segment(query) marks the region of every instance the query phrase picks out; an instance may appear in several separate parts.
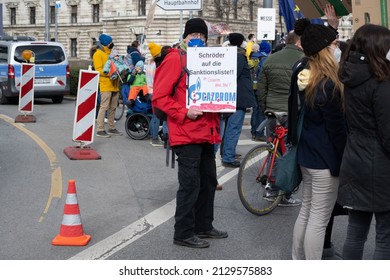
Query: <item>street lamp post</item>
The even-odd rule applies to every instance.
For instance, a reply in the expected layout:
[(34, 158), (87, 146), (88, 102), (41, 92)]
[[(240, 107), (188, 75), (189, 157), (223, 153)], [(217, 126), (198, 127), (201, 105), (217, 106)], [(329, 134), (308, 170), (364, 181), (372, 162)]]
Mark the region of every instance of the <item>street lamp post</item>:
[(49, 16), (49, 11), (50, 7), (49, 4), (49, 0), (45, 0), (45, 41), (49, 41), (50, 37), (50, 33)]
[(55, 40), (57, 43), (58, 39), (58, 10), (61, 6), (61, 2), (60, 1), (56, 1), (55, 4)]

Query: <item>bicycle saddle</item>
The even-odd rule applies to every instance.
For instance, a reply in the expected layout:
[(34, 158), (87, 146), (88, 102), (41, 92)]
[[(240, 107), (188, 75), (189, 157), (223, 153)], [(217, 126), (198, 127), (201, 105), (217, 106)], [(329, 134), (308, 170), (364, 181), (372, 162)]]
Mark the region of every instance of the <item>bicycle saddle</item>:
[(264, 113), (266, 117), (271, 118), (275, 118), (279, 120), (284, 117), (287, 117), (288, 115), (288, 113), (286, 112), (277, 112), (270, 110), (266, 110)]

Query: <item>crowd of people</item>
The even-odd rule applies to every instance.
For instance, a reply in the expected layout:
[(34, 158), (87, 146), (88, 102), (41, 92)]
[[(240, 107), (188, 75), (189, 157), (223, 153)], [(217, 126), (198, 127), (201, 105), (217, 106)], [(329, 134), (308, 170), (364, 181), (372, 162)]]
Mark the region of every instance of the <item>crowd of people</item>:
[[(129, 46), (127, 58), (130, 84), (129, 107), (139, 91), (151, 96), (152, 107), (164, 112), (167, 117), (163, 124), (164, 135), (169, 135), (170, 146), (177, 157), (179, 187), (177, 193), (173, 244), (195, 248), (207, 248), (211, 244), (204, 239), (211, 238), (220, 239), (229, 237), (227, 232), (214, 227), (214, 197), (218, 184), (216, 168), (216, 155), (219, 149), (223, 166), (230, 168), (240, 167), (240, 156), (236, 150), (247, 110), (252, 107), (251, 126), (252, 141), (268, 141), (272, 134), (272, 123), (263, 131), (258, 131), (257, 127), (264, 119), (264, 110), (288, 112), (288, 117), (283, 125), (289, 128), (288, 142), (298, 147), (298, 162), (302, 175), (302, 200), (295, 198), (289, 193), (284, 194), (280, 206), (301, 206), (292, 234), (292, 259), (361, 259), (373, 216), (376, 220), (376, 235), (374, 259), (390, 259), (390, 109), (390, 30), (384, 27), (368, 24), (358, 29), (347, 43), (338, 41), (338, 21), (332, 5), (327, 5), (325, 12), (328, 18), (329, 26), (311, 23), (308, 19), (297, 19), (293, 30), (287, 34), (286, 44), (280, 51), (272, 52), (270, 42), (258, 41), (252, 33), (247, 38), (241, 33), (230, 33), (226, 45), (237, 47), (237, 92), (236, 111), (231, 113), (205, 112), (198, 109), (186, 107), (187, 74), (182, 72), (187, 62), (187, 48), (194, 46), (207, 46), (208, 30), (206, 23), (201, 18), (193, 18), (186, 22), (182, 41), (178, 42), (174, 46), (161, 46), (150, 42), (148, 46), (152, 58), (145, 66), (136, 44)], [(100, 84), (101, 103), (97, 121), (97, 136), (104, 137), (122, 134), (115, 128), (114, 113), (118, 96), (118, 79), (110, 79), (110, 73), (103, 67), (109, 59), (118, 60), (111, 53), (114, 45), (110, 36), (102, 34), (99, 39), (99, 47), (93, 56), (94, 68), (100, 72)], [(335, 254), (331, 238), (334, 217), (341, 214), (348, 215), (347, 237), (341, 255)], [(159, 146), (158, 129), (162, 121), (154, 115), (151, 122), (151, 142)], [(303, 128), (297, 144), (296, 122), (301, 108), (304, 108)], [(104, 130), (104, 118), (108, 110), (108, 130)], [(295, 110), (291, 104), (301, 104)], [(133, 59), (134, 51), (139, 57)]]

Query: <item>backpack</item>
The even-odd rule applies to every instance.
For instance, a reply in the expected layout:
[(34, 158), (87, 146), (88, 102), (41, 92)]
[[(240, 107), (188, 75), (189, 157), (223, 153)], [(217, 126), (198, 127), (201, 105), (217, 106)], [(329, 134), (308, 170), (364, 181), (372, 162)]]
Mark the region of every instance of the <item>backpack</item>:
[[(173, 90), (171, 94), (172, 96), (176, 93), (176, 89), (180, 81), (181, 80), (185, 73), (189, 74), (189, 72), (186, 67), (187, 66), (183, 66), (182, 57), (184, 54), (184, 52), (183, 51), (179, 51), (180, 56), (180, 60), (182, 67), (182, 71), (181, 71), (179, 79), (178, 79), (173, 88)], [(162, 121), (166, 121), (167, 120), (167, 116), (165, 112), (154, 106), (153, 107), (153, 112), (156, 117)]]
[(261, 59), (256, 58), (252, 58), (248, 60), (248, 64), (250, 69), (250, 73), (253, 83), (253, 89), (256, 90), (257, 90), (257, 79), (258, 67), (260, 60)]
[(253, 90), (256, 91), (257, 91), (258, 76), (259, 76), (263, 63), (264, 63), (267, 56), (262, 56), (259, 58), (253, 58), (249, 59), (248, 64), (250, 68), (251, 77), (253, 82)]

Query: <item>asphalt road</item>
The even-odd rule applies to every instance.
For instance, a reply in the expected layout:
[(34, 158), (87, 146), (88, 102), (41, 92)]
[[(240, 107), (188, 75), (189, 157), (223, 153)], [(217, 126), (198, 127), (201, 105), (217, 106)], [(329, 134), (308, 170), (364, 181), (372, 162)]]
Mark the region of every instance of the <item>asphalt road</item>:
[[(64, 148), (75, 145), (72, 141), (72, 136), (75, 102), (67, 99), (61, 104), (53, 104), (49, 101), (36, 100), (33, 114), (37, 119), (37, 123), (15, 124), (14, 119), (19, 113), (16, 105), (0, 105), (0, 259), (25, 260), (103, 259), (120, 260), (226, 260), (230, 259), (245, 260), (291, 260), (291, 245), (292, 231), (299, 207), (279, 207), (269, 215), (258, 217), (248, 213), (239, 201), (236, 184), (236, 169), (223, 168), (218, 157), (219, 181), (223, 183), (224, 190), (216, 193), (214, 226), (229, 231), (229, 238), (221, 240), (211, 240), (211, 248), (199, 250), (172, 245), (175, 201), (177, 186), (177, 169), (165, 168), (165, 150), (161, 147), (152, 147), (148, 140), (131, 140), (124, 131), (124, 119), (118, 121), (117, 128), (125, 134), (107, 139), (97, 138), (91, 146), (102, 156), (102, 160), (69, 160), (63, 152)], [(67, 184), (70, 179), (75, 179), (84, 232), (92, 236), (90, 243), (83, 247), (53, 246), (50, 241), (59, 233), (67, 191)], [(337, 217), (335, 221), (333, 239), (336, 250), (341, 251), (345, 237), (347, 217)], [(237, 152), (244, 154), (257, 143), (251, 141), (248, 123), (251, 115), (247, 114), (246, 124), (241, 136)], [(374, 236), (370, 234), (366, 247), (364, 259), (372, 259)]]

